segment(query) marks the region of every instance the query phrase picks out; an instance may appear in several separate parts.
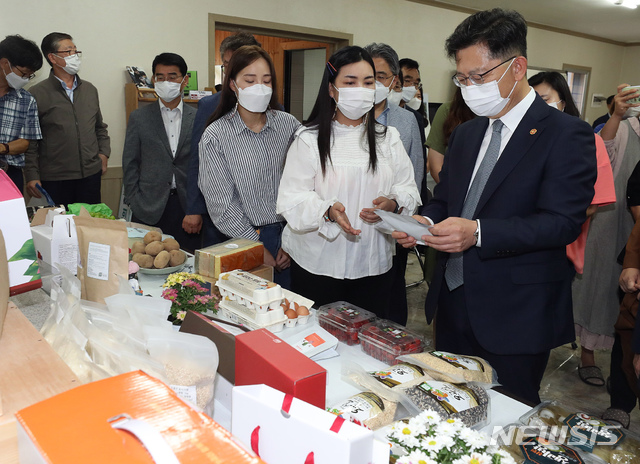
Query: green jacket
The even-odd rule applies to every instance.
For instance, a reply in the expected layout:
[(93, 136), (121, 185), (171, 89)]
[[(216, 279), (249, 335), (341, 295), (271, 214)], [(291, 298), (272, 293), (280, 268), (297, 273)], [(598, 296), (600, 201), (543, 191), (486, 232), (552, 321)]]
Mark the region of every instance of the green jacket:
[(31, 142), (26, 154), (24, 173), (26, 181), (37, 180), (53, 181), (81, 179), (95, 174), (101, 170), (102, 164), (99, 154), (110, 156), (110, 139), (100, 109), (97, 89), (90, 83), (82, 80), (77, 76), (77, 86), (74, 92), (74, 103), (70, 100), (60, 82), (51, 71), (47, 79), (33, 86), (28, 90), (36, 99), (43, 139)]

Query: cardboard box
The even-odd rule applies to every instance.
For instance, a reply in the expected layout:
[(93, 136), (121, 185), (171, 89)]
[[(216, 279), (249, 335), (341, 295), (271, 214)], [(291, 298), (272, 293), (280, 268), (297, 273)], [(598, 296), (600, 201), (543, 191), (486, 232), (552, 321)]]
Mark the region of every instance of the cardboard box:
[(78, 258), (78, 242), (75, 223), (72, 215), (67, 215), (57, 210), (49, 210), (46, 218), (44, 224), (30, 227), (32, 234), (37, 257), (49, 265), (55, 267), (61, 265), (68, 269), (75, 275), (77, 274)]
[(249, 272), (257, 276), (269, 281), (274, 281), (274, 267), (264, 264), (261, 265), (248, 271)]
[(234, 385), (235, 381), (235, 367), (236, 335), (247, 332), (249, 329), (229, 322), (212, 319), (200, 313), (189, 310), (180, 328), (180, 332), (184, 332), (203, 336), (210, 339), (217, 347), (219, 355), (219, 360), (218, 373)]
[(145, 441), (145, 445), (130, 433), (113, 427), (117, 422), (114, 417), (126, 414), (134, 419), (142, 421), (158, 434), (160, 445), (164, 443), (165, 455), (175, 454), (176, 459), (161, 462), (180, 462), (257, 464), (263, 461), (249, 453), (233, 440), (230, 433), (203, 413), (198, 413), (180, 399), (168, 386), (139, 370), (77, 387), (17, 412), (20, 463), (45, 463), (140, 464), (157, 462), (150, 455), (157, 447)]
[(336, 416), (322, 409), (318, 408), (264, 385), (233, 387), (232, 398), (232, 432), (245, 446), (249, 447), (265, 461), (271, 463), (302, 463), (311, 462), (319, 464), (389, 464), (389, 445), (375, 439), (372, 431)]
[(36, 289), (42, 285), (32, 237), (23, 196), (5, 172), (0, 169), (0, 230), (3, 234), (6, 250), (6, 257), (8, 262), (10, 293), (12, 295)]
[(323, 409), (325, 409), (327, 373), (325, 369), (266, 329), (259, 329), (236, 336), (235, 375), (235, 386), (265, 384)]
[(201, 275), (216, 278), (222, 273), (239, 269), (246, 271), (256, 268), (264, 263), (264, 247), (261, 242), (240, 238), (235, 238), (200, 250), (196, 250), (195, 255), (195, 272)]

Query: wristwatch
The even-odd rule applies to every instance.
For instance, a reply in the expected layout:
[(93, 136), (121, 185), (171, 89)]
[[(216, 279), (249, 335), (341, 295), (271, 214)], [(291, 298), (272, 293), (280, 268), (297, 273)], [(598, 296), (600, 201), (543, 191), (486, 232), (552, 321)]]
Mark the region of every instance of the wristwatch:
[(474, 239), (475, 237), (475, 241), (474, 245), (477, 245), (479, 239), (480, 227), (479, 221), (480, 220), (476, 219), (476, 229), (473, 235)]

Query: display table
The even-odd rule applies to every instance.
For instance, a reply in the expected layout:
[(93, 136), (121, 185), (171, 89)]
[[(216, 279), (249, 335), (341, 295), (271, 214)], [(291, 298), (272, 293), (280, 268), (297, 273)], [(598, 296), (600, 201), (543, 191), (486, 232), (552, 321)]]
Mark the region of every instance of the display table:
[(16, 420), (14, 415), (18, 410), (67, 390), (79, 384), (78, 379), (64, 361), (58, 356), (35, 328), (14, 304), (10, 302), (0, 342), (0, 394), (2, 409), (0, 417), (0, 464), (18, 464), (18, 453)]

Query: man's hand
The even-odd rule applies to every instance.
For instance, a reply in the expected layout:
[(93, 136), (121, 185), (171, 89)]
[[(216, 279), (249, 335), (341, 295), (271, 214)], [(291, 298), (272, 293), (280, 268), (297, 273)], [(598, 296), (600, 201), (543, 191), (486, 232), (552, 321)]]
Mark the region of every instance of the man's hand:
[(329, 218), (337, 223), (347, 234), (354, 235), (359, 235), (362, 231), (358, 229), (354, 229), (351, 225), (349, 220), (345, 212), (345, 208), (343, 204), (339, 202), (335, 202), (329, 209)]
[[(411, 248), (415, 246), (417, 242), (412, 236), (408, 236), (405, 232), (395, 231), (392, 233), (392, 237), (397, 240), (398, 244), (399, 244), (405, 248)], [(419, 222), (426, 225), (431, 225), (431, 222), (424, 217), (420, 215), (413, 215), (412, 217)], [(423, 236), (422, 239), (424, 241), (426, 236)]]
[(633, 359), (633, 363), (636, 376), (639, 377), (640, 377), (640, 354), (635, 354)]
[(182, 223), (182, 227), (185, 232), (192, 234), (196, 234), (200, 232), (202, 225), (202, 216), (199, 214), (195, 214), (193, 215), (185, 215)]
[(387, 211), (393, 212), (395, 209), (397, 204), (395, 200), (390, 199), (383, 196), (381, 196), (373, 200), (374, 207), (370, 208), (363, 208), (359, 215), (361, 219), (365, 222), (372, 224), (380, 221), (379, 216), (375, 212), (376, 209), (381, 209)]
[(102, 154), (97, 155), (99, 156), (102, 162), (102, 175), (103, 175), (107, 172), (108, 166), (108, 157)]
[(622, 290), (626, 293), (633, 293), (640, 290), (640, 269), (632, 268), (623, 269), (619, 278), (619, 284)]
[(281, 247), (278, 251), (276, 258), (276, 270), (280, 272), (290, 267), (291, 259), (290, 261), (290, 257)]
[(437, 250), (450, 253), (461, 252), (475, 245), (476, 241), (474, 234), (477, 228), (477, 221), (456, 217), (451, 217), (437, 224), (430, 230), (433, 236), (423, 236), (423, 239), (427, 245)]
[(275, 268), (277, 267), (276, 261), (273, 256), (268, 250), (265, 246), (264, 248), (264, 264)]
[(36, 185), (41, 184), (40, 180), (32, 180), (27, 183), (27, 190), (29, 194), (31, 197), (40, 198), (42, 197), (40, 192), (37, 188)]

